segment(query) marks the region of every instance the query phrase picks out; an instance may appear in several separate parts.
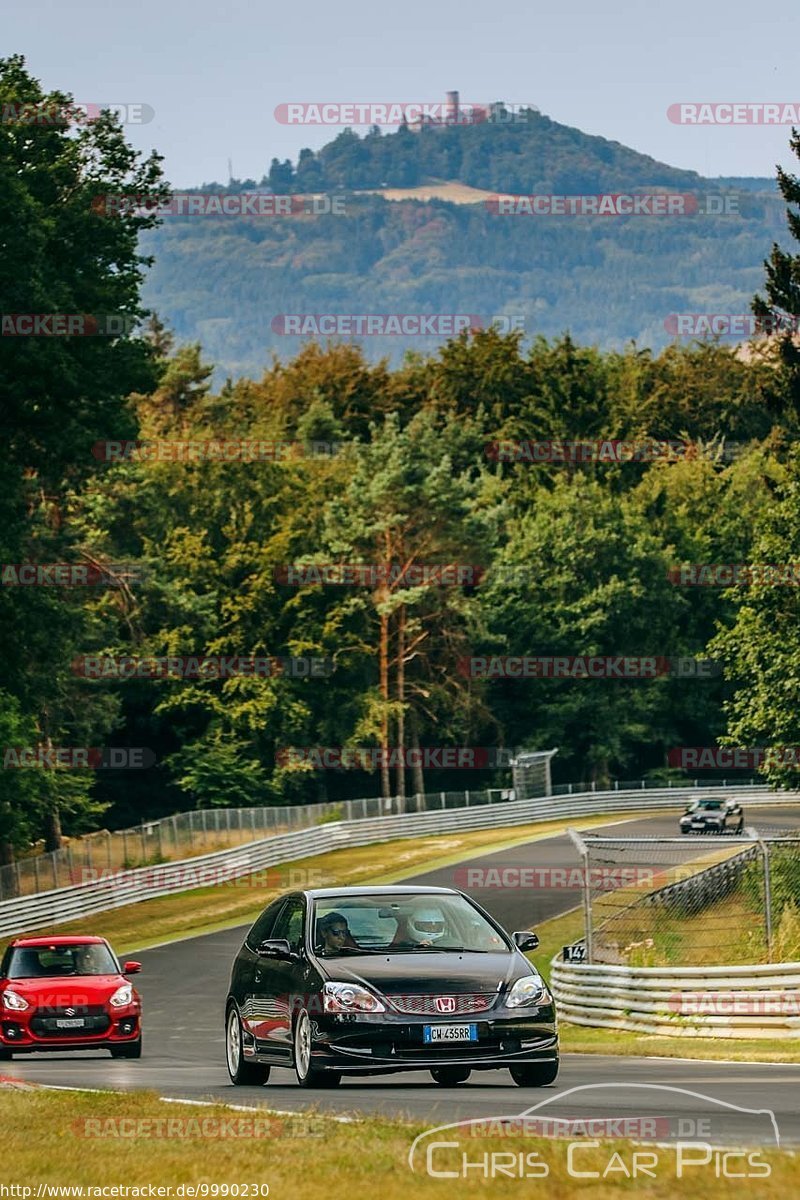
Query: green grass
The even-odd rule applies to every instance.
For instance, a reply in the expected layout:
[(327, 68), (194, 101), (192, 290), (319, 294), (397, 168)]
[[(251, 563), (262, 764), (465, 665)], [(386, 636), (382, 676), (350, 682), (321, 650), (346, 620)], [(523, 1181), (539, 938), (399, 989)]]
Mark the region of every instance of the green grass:
[[(425, 1171), (424, 1154), (417, 1158), (413, 1174), (407, 1160), (413, 1139), (428, 1127), (425, 1123), (365, 1117), (348, 1124), (317, 1116), (269, 1116), (268, 1110), (233, 1112), (220, 1104), (205, 1107), (160, 1101), (153, 1092), (108, 1093), (4, 1090), (3, 1184), (30, 1187), (34, 1198), (38, 1184), (91, 1187), (207, 1185), (206, 1196), (225, 1196), (224, 1185), (259, 1185), (268, 1185), (270, 1200), (327, 1200), (339, 1196), (380, 1196), (381, 1200), (442, 1200), (446, 1197), (545, 1197), (549, 1200), (572, 1200), (586, 1181), (568, 1173), (566, 1140), (518, 1135), (477, 1139), (461, 1130), (457, 1148), (437, 1151), (434, 1169), (460, 1168), (463, 1153), (469, 1162), (498, 1162), (483, 1155), (504, 1154), (506, 1167), (536, 1153), (548, 1169), (547, 1178), (485, 1177), (473, 1168), (464, 1179), (431, 1178)], [(618, 1163), (631, 1164), (637, 1147), (622, 1139), (578, 1147), (574, 1170), (598, 1172), (600, 1177), (590, 1180), (592, 1200), (610, 1200), (629, 1195), (640, 1200), (670, 1200), (702, 1194), (705, 1200), (729, 1200), (732, 1181), (717, 1177), (713, 1161), (676, 1179), (675, 1151), (662, 1145), (650, 1149), (656, 1155), (655, 1178), (624, 1178)], [(800, 1161), (792, 1154), (763, 1149), (758, 1160), (769, 1165), (770, 1177), (741, 1181), (753, 1197), (787, 1197), (800, 1191)], [(497, 1114), (518, 1111), (532, 1102), (533, 1093), (514, 1088), (498, 1093)], [(457, 1140), (452, 1130), (446, 1131), (447, 1142)], [(743, 1159), (736, 1159), (736, 1170), (742, 1170)], [(249, 1130), (262, 1136), (242, 1136)]]
[[(583, 1053), (609, 1055), (646, 1056), (751, 1062), (800, 1062), (800, 1030), (797, 1039), (717, 1039), (679, 1036), (671, 1037), (636, 1033), (632, 1031), (586, 1027), (572, 1024), (562, 1017), (559, 1022), (561, 1053)], [(577, 909), (536, 926), (540, 941), (539, 949), (527, 956), (548, 980), (552, 958), (566, 945), (582, 937), (584, 932), (582, 911)]]

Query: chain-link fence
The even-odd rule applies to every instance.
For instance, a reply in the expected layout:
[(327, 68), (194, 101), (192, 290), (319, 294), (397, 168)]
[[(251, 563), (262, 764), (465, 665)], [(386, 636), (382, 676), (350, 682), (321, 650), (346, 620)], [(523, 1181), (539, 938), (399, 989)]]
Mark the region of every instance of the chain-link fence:
[(611, 837), (571, 834), (580, 857), (585, 938), (566, 952), (569, 957), (583, 961), (636, 967), (750, 964), (800, 960), (800, 836), (796, 830), (755, 835), (750, 830), (735, 837), (721, 835), (671, 838)]
[(174, 815), (120, 831), (102, 831), (71, 839), (58, 851), (22, 858), (0, 869), (0, 901), (102, 878), (104, 874), (202, 855), (279, 834), (312, 827), (332, 821), (373, 818), (385, 815), (431, 811), (500, 802), (500, 793), (470, 790), (429, 793), (385, 800), (377, 797), (299, 806), (201, 809)]

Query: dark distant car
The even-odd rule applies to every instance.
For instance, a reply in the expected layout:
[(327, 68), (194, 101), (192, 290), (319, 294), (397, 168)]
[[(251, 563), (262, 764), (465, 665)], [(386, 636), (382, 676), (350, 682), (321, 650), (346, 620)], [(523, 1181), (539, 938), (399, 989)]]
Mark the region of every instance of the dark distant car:
[(691, 802), (680, 820), (681, 834), (700, 833), (718, 834), (727, 833), (742, 834), (744, 827), (744, 815), (742, 807), (735, 798), (701, 797)]
[(538, 937), (529, 930), (508, 935), (483, 909), (462, 893), (451, 889), (389, 886), (381, 888), (318, 889), (288, 894), (271, 903), (250, 930), (234, 962), (225, 1012), (227, 1066), (234, 1084), (262, 1084), (268, 1079), (272, 1066), (293, 1067), (301, 1087), (338, 1085), (343, 1074), (368, 1075), (427, 1069), (437, 1084), (448, 1086), (464, 1082), (473, 1070), (508, 1068), (519, 1086), (543, 1086), (557, 1078), (559, 1059), (554, 1001), (544, 981), (522, 953), (538, 946)]
[(8, 945), (0, 964), (0, 1060), (10, 1060), (13, 1055), (38, 1051), (108, 1049), (115, 1058), (140, 1058), (142, 1045), (140, 996), (125, 976), (140, 971), (140, 962), (128, 961), (122, 967), (105, 939), (94, 937), (59, 936), (46, 938), (17, 938)]

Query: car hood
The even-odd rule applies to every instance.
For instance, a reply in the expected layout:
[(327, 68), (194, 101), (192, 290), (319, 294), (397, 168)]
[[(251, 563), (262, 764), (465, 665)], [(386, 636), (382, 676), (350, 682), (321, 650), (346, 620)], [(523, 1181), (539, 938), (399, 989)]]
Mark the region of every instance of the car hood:
[(514, 980), (525, 973), (521, 956), (508, 952), (479, 954), (466, 952), (461, 954), (417, 951), (407, 953), (367, 955), (324, 960), (323, 974), (332, 980), (366, 984), (385, 994), (403, 993), (421, 995), (438, 995), (445, 991), (452, 994), (465, 993), (495, 993), (502, 984)]
[(725, 815), (723, 811), (719, 810), (720, 811), (702, 812), (696, 812), (685, 814), (694, 821), (700, 820), (703, 821), (714, 821), (724, 818)]
[(117, 974), (98, 976), (58, 976), (29, 979), (19, 979), (3, 980), (2, 989), (12, 990), (36, 1007), (44, 1006), (53, 1007), (96, 1005), (105, 1002), (119, 987), (128, 982), (125, 978)]

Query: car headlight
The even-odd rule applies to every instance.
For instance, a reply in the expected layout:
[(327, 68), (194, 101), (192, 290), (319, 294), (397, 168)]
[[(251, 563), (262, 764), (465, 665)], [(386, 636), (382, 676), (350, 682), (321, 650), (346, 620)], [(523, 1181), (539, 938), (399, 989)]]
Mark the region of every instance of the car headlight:
[(2, 1002), (4, 1008), (15, 1011), (25, 1011), (30, 1007), (28, 1002), (15, 991), (7, 990), (2, 993)]
[(330, 982), (325, 982), (323, 990), (323, 1008), (326, 1013), (378, 1013), (386, 1011), (385, 1005), (371, 992), (357, 984)]
[(505, 1002), (507, 1007), (515, 1007), (531, 1005), (539, 1005), (550, 1002), (551, 997), (544, 981), (537, 973), (518, 979), (514, 984)]
[(110, 1004), (115, 1007), (122, 1007), (131, 1004), (133, 1000), (133, 990), (131, 984), (125, 983), (118, 988), (112, 995), (109, 1000)]

